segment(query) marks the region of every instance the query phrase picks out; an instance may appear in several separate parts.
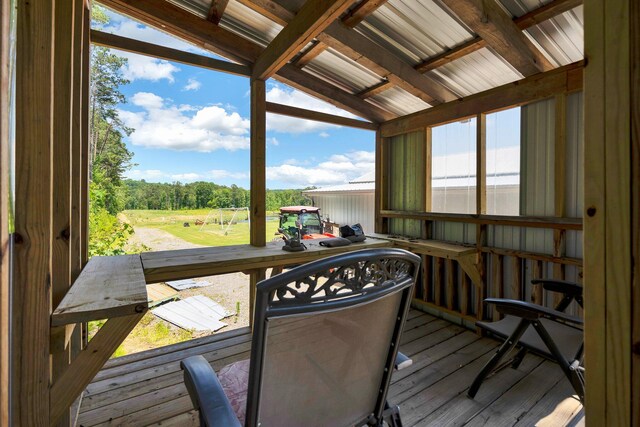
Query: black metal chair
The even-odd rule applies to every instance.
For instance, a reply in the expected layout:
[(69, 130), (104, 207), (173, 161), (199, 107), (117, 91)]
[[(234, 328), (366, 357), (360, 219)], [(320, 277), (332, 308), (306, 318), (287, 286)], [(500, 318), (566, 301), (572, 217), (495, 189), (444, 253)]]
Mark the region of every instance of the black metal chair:
[(582, 366), (583, 346), (583, 320), (564, 312), (574, 299), (581, 307), (583, 306), (582, 289), (580, 285), (571, 282), (546, 279), (531, 280), (533, 285), (542, 285), (545, 290), (562, 293), (563, 299), (552, 309), (524, 301), (490, 298), (484, 301), (496, 306), (497, 311), (506, 316), (497, 322), (477, 322), (476, 326), (492, 334), (506, 339), (474, 380), (468, 392), (469, 397), (474, 398), (485, 378), (496, 368), (502, 358), (517, 346), (521, 347), (510, 363), (514, 369), (518, 367), (528, 351), (532, 351), (557, 362), (574, 389), (580, 400), (584, 402), (584, 370)]
[[(386, 397), (395, 363), (408, 362), (398, 355), (399, 340), (408, 311), (420, 262), (420, 257), (400, 249), (369, 249), (335, 256), (306, 264), (260, 282), (257, 286), (251, 356), (249, 362), (239, 362), (220, 370), (217, 376), (207, 361), (201, 355), (182, 360), (186, 385), (195, 408), (199, 410), (202, 426), (325, 426), (382, 425), (384, 420), (391, 426), (401, 426), (398, 408), (387, 404)], [(241, 390), (233, 390), (234, 385), (245, 389), (246, 405)]]

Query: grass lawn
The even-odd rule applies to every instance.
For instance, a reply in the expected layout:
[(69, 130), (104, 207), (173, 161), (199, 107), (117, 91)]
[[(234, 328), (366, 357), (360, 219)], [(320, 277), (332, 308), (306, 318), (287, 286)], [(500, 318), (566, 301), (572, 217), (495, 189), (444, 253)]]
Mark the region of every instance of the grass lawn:
[[(127, 210), (122, 213), (133, 226), (156, 228), (163, 230), (181, 239), (194, 244), (209, 246), (222, 246), (244, 244), (249, 244), (249, 224), (246, 220), (246, 212), (237, 212), (236, 220), (241, 221), (230, 226), (213, 223), (214, 219), (219, 223), (219, 210), (200, 209), (198, 210), (182, 210), (178, 211), (158, 210)], [(267, 241), (271, 241), (278, 227), (278, 221), (267, 221), (266, 234)], [(228, 222), (233, 217), (233, 212), (223, 211), (223, 221)], [(194, 224), (197, 219), (208, 222), (203, 226)], [(185, 222), (189, 222), (189, 227), (184, 226)]]

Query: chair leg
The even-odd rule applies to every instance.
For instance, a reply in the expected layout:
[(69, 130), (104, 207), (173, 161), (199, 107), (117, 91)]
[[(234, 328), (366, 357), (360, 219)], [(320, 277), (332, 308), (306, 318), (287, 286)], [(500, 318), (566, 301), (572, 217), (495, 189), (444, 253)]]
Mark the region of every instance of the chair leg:
[(506, 339), (504, 343), (499, 348), (491, 359), (487, 363), (476, 377), (473, 382), (467, 394), (470, 398), (474, 398), (482, 383), (486, 378), (495, 368), (503, 357), (514, 348), (523, 334), (530, 325), (530, 320), (522, 319), (510, 337)]
[(518, 368), (522, 362), (527, 353), (527, 349), (523, 347), (522, 347), (513, 359), (511, 366), (514, 369), (518, 369)]
[[(584, 402), (584, 396), (585, 392), (583, 379), (580, 371), (572, 368), (571, 364), (561, 352), (543, 325), (538, 321), (534, 321), (533, 326), (553, 356), (555, 360), (559, 365), (566, 377), (567, 377), (578, 396), (581, 402)], [(579, 352), (579, 355), (582, 351), (582, 346)]]
[(390, 427), (402, 427), (402, 425), (399, 408), (397, 405), (390, 406), (387, 401), (385, 404), (385, 409), (383, 413), (383, 419), (385, 419), (387, 423)]

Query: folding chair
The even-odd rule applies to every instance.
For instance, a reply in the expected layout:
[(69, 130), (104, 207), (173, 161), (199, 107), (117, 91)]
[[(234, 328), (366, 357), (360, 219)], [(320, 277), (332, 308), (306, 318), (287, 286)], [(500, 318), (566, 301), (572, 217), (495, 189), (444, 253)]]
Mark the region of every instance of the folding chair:
[(237, 362), (220, 370), (217, 375), (202, 355), (182, 360), (186, 385), (195, 408), (199, 410), (202, 426), (325, 426), (382, 425), (384, 419), (390, 426), (401, 427), (398, 407), (387, 404), (386, 397), (394, 364), (408, 364), (407, 358), (397, 357), (400, 337), (408, 311), (420, 261), (418, 256), (399, 249), (370, 249), (331, 257), (300, 266), (258, 283), (257, 288), (251, 356), (250, 360)]
[(531, 280), (534, 285), (542, 285), (545, 290), (562, 293), (563, 297), (554, 309), (522, 301), (506, 299), (488, 298), (485, 302), (496, 306), (497, 311), (506, 316), (497, 322), (477, 322), (476, 326), (492, 334), (506, 339), (474, 380), (468, 392), (469, 397), (474, 398), (485, 378), (496, 368), (502, 358), (517, 346), (521, 347), (510, 364), (514, 369), (518, 367), (528, 351), (532, 351), (557, 362), (574, 389), (580, 400), (584, 401), (584, 369), (581, 364), (583, 353), (583, 320), (564, 312), (573, 300), (583, 307), (582, 289), (580, 285), (571, 282), (546, 279)]

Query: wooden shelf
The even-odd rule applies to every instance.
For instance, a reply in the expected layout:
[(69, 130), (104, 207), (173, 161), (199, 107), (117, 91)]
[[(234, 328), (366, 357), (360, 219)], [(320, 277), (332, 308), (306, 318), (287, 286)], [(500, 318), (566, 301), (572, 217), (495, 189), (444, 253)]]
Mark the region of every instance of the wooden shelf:
[(140, 255), (123, 255), (121, 256), (101, 256), (91, 258), (67, 294), (52, 314), (51, 322), (52, 326), (58, 326), (144, 313), (148, 307), (146, 284)]
[(318, 241), (304, 240), (307, 250), (300, 252), (287, 252), (282, 250), (283, 242), (269, 242), (263, 247), (257, 247), (249, 245), (237, 245), (226, 247), (211, 247), (166, 251), (150, 252), (141, 254), (141, 258), (145, 277), (148, 283), (207, 276), (255, 269), (283, 267), (288, 265), (299, 264), (341, 253), (363, 249), (392, 246), (388, 241), (375, 238), (370, 238), (365, 241), (346, 246), (329, 248), (319, 245)]
[(448, 259), (454, 259), (471, 254), (475, 254), (478, 250), (474, 247), (466, 246), (435, 240), (414, 239), (395, 237), (382, 234), (374, 234), (370, 237), (387, 240), (395, 245), (412, 251), (421, 254), (433, 256)]

